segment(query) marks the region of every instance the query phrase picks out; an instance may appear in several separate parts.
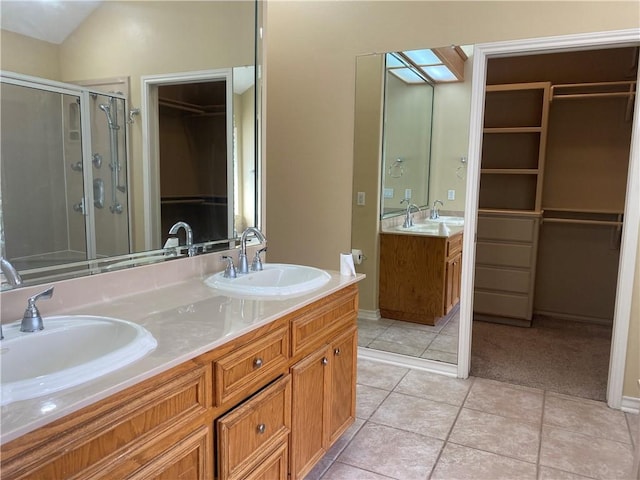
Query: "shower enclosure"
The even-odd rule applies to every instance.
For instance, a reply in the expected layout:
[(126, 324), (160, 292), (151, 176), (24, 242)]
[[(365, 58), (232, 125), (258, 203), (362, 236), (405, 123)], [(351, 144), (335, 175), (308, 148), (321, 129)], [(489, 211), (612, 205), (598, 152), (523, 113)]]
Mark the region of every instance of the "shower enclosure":
[(20, 272), (44, 271), (58, 265), (129, 253), (130, 249), (127, 166), (127, 148), (126, 97), (119, 93), (105, 93), (71, 85), (3, 74), (0, 85), (1, 138), (0, 163), (0, 244), (2, 257), (9, 258)]

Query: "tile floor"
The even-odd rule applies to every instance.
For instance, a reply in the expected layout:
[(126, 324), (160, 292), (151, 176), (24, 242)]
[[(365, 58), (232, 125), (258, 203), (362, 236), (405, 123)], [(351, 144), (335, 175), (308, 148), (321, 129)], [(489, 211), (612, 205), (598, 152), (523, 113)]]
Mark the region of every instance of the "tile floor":
[(638, 416), (610, 409), (604, 403), (478, 378), (463, 380), (367, 360), (359, 360), (358, 369), (356, 422), (338, 441), (308, 476), (306, 480), (459, 479), (489, 480), (506, 479), (604, 479), (609, 480), (630, 478), (634, 448), (639, 442)]
[[(358, 346), (363, 347), (449, 363), (457, 364), (457, 356), (459, 321), (459, 310), (458, 310), (448, 318), (441, 321), (438, 325), (434, 326), (388, 319), (372, 320), (358, 319)], [(420, 335), (415, 334), (420, 331)]]

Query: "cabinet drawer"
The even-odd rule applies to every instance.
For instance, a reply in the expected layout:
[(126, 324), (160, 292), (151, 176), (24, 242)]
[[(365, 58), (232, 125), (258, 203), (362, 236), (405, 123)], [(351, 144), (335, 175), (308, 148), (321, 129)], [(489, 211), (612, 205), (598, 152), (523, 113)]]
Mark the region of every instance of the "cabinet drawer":
[(358, 307), (357, 285), (352, 285), (318, 302), (313, 303), (294, 316), (291, 321), (292, 356), (296, 356), (302, 352), (309, 352), (327, 342), (336, 333), (356, 323)]
[(245, 477), (245, 480), (287, 480), (288, 476), (288, 442), (285, 441), (280, 444), (273, 453), (267, 458), (254, 470)]
[(478, 217), (477, 234), (478, 240), (496, 240), (520, 242), (533, 242), (536, 236), (538, 222), (538, 218), (518, 218), (485, 216), (481, 215)]
[(522, 293), (526, 294), (529, 292), (531, 283), (531, 273), (527, 270), (515, 270), (477, 266), (475, 272), (475, 287), (481, 289), (499, 290), (509, 292)]
[(286, 371), (289, 357), (289, 332), (288, 327), (284, 326), (268, 334), (262, 338), (251, 342), (246, 346), (230, 353), (215, 362), (215, 380), (216, 386), (215, 390), (216, 402), (218, 406), (237, 396), (245, 397), (252, 392), (267, 384), (272, 380)]
[(476, 291), (474, 294), (474, 312), (506, 317), (525, 319), (530, 319), (529, 297), (524, 295), (492, 292), (480, 292)]
[(460, 234), (449, 238), (447, 242), (447, 249), (446, 254), (447, 258), (454, 256), (462, 250), (462, 240), (463, 236)]
[(476, 264), (492, 265), (497, 266), (526, 268), (530, 268), (533, 262), (532, 257), (533, 249), (532, 245), (505, 244), (482, 242), (478, 242), (476, 250)]
[(250, 399), (219, 419), (217, 423), (219, 476), (220, 480), (240, 478), (254, 469), (265, 460), (277, 445), (287, 441), (291, 422), (291, 387), (290, 376), (287, 375), (254, 396)]

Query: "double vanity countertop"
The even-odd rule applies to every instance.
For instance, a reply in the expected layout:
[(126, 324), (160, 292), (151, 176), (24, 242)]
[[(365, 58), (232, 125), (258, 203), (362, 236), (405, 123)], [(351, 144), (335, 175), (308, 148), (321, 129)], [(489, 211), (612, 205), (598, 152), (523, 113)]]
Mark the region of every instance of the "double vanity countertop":
[[(233, 297), (207, 286), (203, 279), (211, 274), (189, 278), (169, 286), (152, 289), (139, 293), (104, 299), (100, 302), (69, 309), (64, 313), (112, 317), (130, 321), (146, 328), (157, 340), (157, 348), (139, 360), (113, 372), (81, 385), (33, 399), (17, 401), (1, 407), (2, 430), (0, 440), (3, 444), (71, 413), (216, 348), (236, 338), (360, 280), (365, 275), (343, 276), (337, 272), (329, 271), (331, 277), (325, 285), (309, 293), (289, 298), (282, 298), (265, 300)], [(42, 312), (46, 330), (47, 311), (43, 304)]]

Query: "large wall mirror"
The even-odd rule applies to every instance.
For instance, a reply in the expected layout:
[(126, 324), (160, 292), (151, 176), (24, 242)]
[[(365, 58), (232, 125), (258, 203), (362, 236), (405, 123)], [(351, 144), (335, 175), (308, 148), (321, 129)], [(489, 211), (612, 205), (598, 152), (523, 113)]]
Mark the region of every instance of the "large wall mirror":
[[(368, 276), (360, 284), (359, 345), (366, 355), (398, 355), (449, 364), (457, 364), (458, 336), (458, 316), (454, 314), (432, 326), (413, 322), (381, 318), (379, 302), (380, 266), (380, 236), (386, 225), (400, 225), (409, 202), (421, 207), (427, 220), (429, 207), (439, 199), (441, 215), (464, 217), (466, 177), (466, 160), (468, 153), (473, 46), (451, 47), (428, 49), (440, 52), (440, 57), (452, 51), (463, 60), (456, 81), (438, 81), (437, 74), (427, 75), (415, 72), (416, 68), (432, 61), (415, 55), (427, 55), (426, 49), (365, 55), (356, 58), (356, 77), (354, 143), (354, 200), (352, 218), (352, 245), (367, 251), (367, 259), (357, 268)], [(416, 285), (404, 293), (416, 297), (422, 285)], [(396, 69), (411, 68), (406, 79)]]
[(185, 230), (170, 235), (170, 226), (181, 220), (191, 224), (195, 247), (191, 253), (227, 248), (244, 228), (258, 224), (259, 145), (258, 131), (260, 86), (256, 61), (259, 46), (256, 34), (261, 2), (248, 1), (178, 1), (2, 2), (1, 60), (2, 140), (0, 206), (0, 253), (17, 267), (27, 283), (41, 283), (68, 276), (93, 273), (188, 255)]

